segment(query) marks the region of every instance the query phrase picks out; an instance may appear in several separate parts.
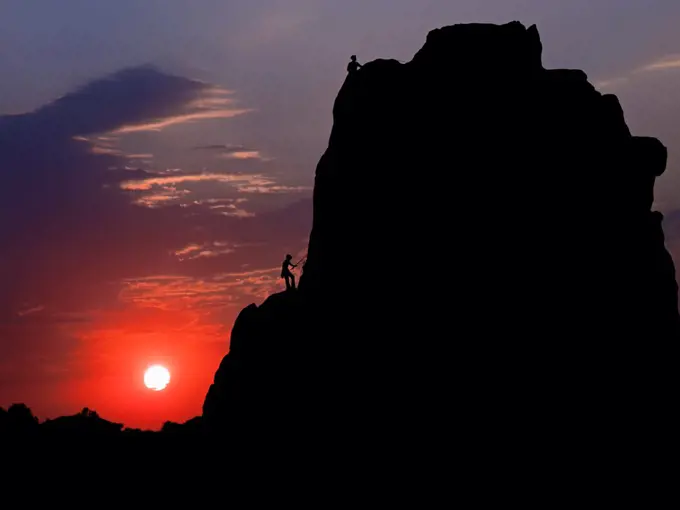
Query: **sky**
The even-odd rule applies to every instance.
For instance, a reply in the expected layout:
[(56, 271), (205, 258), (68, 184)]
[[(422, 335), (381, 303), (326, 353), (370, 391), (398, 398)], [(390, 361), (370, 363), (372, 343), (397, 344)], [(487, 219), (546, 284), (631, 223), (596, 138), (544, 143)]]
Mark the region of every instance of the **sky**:
[[(129, 427), (158, 428), (167, 420), (181, 422), (201, 413), (202, 402), (219, 362), (228, 350), (230, 327), (241, 308), (285, 287), (277, 275), (283, 255), (303, 256), (311, 225), (311, 198), (315, 166), (329, 139), (333, 101), (344, 79), (349, 55), (357, 54), (361, 62), (387, 57), (407, 62), (423, 44), (429, 30), (454, 23), (480, 22), (537, 24), (543, 43), (545, 68), (582, 68), (600, 91), (618, 94), (633, 134), (657, 137), (669, 147), (669, 168), (657, 183), (655, 207), (666, 215), (667, 244), (680, 262), (680, 2), (673, 0), (323, 0), (4, 0), (0, 1), (0, 257), (0, 407), (23, 401), (42, 419), (75, 413), (86, 406)], [(167, 389), (156, 393), (143, 387), (143, 369), (156, 362), (168, 367), (173, 377)]]

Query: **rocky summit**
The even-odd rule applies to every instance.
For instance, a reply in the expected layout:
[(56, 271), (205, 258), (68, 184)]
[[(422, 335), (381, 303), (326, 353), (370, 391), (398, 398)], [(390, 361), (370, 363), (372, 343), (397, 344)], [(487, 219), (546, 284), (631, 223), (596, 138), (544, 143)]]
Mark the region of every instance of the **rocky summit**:
[(316, 168), (313, 223), (306, 265), (297, 291), (286, 291), (243, 309), (233, 328), (230, 346), (204, 402), (203, 422), (211, 433), (233, 438), (285, 437), (288, 441), (383, 445), (398, 448), (409, 442), (443, 445), (443, 438), (513, 438), (513, 442), (558, 437), (563, 442), (600, 438), (606, 429), (610, 441), (651, 428), (657, 438), (670, 423), (667, 409), (680, 323), (675, 268), (664, 244), (661, 214), (653, 211), (655, 179), (665, 171), (667, 150), (659, 140), (631, 135), (617, 96), (599, 93), (581, 70), (543, 68), (539, 29), (514, 22), (505, 25), (467, 24), (434, 29), (411, 61), (376, 60), (349, 74), (335, 100), (329, 145)]

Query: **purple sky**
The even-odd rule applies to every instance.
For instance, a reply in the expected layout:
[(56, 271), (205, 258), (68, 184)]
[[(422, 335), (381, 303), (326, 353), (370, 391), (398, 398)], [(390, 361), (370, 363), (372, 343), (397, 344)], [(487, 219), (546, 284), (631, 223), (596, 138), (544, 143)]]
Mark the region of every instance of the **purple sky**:
[[(309, 182), (310, 171), (326, 141), (330, 124), (330, 106), (343, 76), (347, 55), (357, 53), (363, 61), (385, 56), (408, 60), (422, 44), (428, 29), (458, 22), (504, 22), (516, 19), (528, 25), (537, 22), (544, 42), (546, 67), (576, 67), (585, 70), (593, 81), (607, 81), (624, 76), (659, 59), (680, 52), (680, 34), (676, 29), (680, 14), (680, 4), (672, 0), (601, 0), (594, 2), (587, 0), (437, 0), (342, 0), (260, 0), (256, 2), (231, 0), (125, 0), (92, 2), (87, 0), (3, 0), (0, 15), (0, 113), (26, 112), (40, 106), (90, 81), (127, 67), (151, 63), (172, 74), (204, 80), (234, 90), (240, 101), (258, 111), (230, 122), (201, 122), (190, 130), (198, 139), (205, 135), (220, 141), (231, 137), (270, 153), (289, 180)], [(671, 68), (661, 72), (637, 74), (627, 84), (615, 83), (633, 129), (657, 133), (670, 145), (674, 134), (666, 103), (674, 102), (676, 71)], [(135, 147), (161, 150), (185, 133), (178, 129), (167, 136), (140, 141)], [(670, 175), (663, 180), (666, 187), (677, 187)], [(675, 194), (659, 190), (665, 201)]]
[(284, 252), (302, 253), (309, 229), (314, 168), (330, 136), (332, 103), (343, 80), (348, 56), (356, 53), (362, 62), (378, 58), (411, 59), (432, 28), (463, 22), (519, 22), (537, 24), (544, 43), (544, 66), (583, 69), (600, 90), (618, 94), (634, 134), (657, 136), (669, 147), (669, 168), (657, 185), (657, 208), (667, 214), (669, 244), (680, 261), (680, 16), (678, 0), (412, 0), (1, 0), (0, 5), (0, 178), (0, 348), (0, 406), (23, 400), (44, 417), (76, 411), (87, 405), (133, 425), (158, 426), (162, 412), (149, 404), (112, 405), (103, 381), (139, 380), (138, 365), (164, 358), (186, 377), (176, 391), (177, 406), (163, 415), (178, 420), (196, 415), (213, 372), (227, 348), (228, 330), (239, 308), (283, 287), (276, 270)]

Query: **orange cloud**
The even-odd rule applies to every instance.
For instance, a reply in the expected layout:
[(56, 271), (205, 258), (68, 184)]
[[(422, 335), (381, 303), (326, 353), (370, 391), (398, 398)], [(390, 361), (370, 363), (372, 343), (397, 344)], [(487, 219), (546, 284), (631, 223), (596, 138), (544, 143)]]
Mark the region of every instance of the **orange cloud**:
[(241, 174), (222, 174), (206, 173), (204, 174), (174, 175), (165, 177), (157, 177), (146, 179), (121, 182), (120, 188), (124, 190), (150, 190), (153, 186), (172, 185), (187, 182), (213, 181), (224, 182), (256, 182), (260, 177), (259, 175)]
[(235, 117), (253, 111), (252, 109), (220, 109), (216, 110), (212, 110), (179, 115), (169, 117), (152, 122), (141, 124), (123, 126), (111, 132), (113, 134), (127, 134), (135, 132), (150, 131), (160, 131), (166, 127), (198, 120), (215, 119), (222, 119)]
[(18, 316), (22, 317), (35, 313), (37, 313), (44, 310), (46, 308), (43, 306), (37, 306), (28, 309), (22, 310), (18, 312), (17, 313)]
[(175, 251), (174, 254), (177, 256), (182, 256), (201, 249), (201, 245), (195, 244), (189, 244), (184, 248), (180, 250)]
[(126, 134), (145, 131), (159, 131), (167, 127), (199, 120), (231, 118), (255, 111), (249, 108), (237, 108), (233, 99), (229, 97), (234, 92), (218, 87), (209, 87), (202, 94), (191, 101), (184, 106), (184, 112), (144, 122), (124, 125), (107, 134)]
[(251, 159), (266, 160), (259, 151), (253, 150), (244, 150), (242, 151), (237, 151), (221, 154), (219, 157), (226, 159), (250, 160)]
[(229, 243), (217, 242), (202, 244), (201, 245), (193, 243), (188, 245), (180, 250), (175, 251), (174, 254), (181, 260), (191, 260), (199, 258), (207, 258), (234, 253), (236, 246), (230, 246)]
[[(278, 267), (247, 272), (225, 273), (203, 279), (183, 276), (165, 275), (125, 280), (118, 298), (124, 303), (130, 303), (138, 306), (156, 308), (164, 310), (186, 310), (208, 308), (236, 307), (254, 296), (264, 298), (279, 288)], [(192, 245), (190, 251), (197, 251)], [(204, 251), (199, 246), (198, 250)]]
[(255, 217), (256, 215), (257, 214), (242, 209), (238, 209), (233, 211), (222, 212), (221, 214), (225, 216), (232, 217), (246, 218)]
[(271, 185), (256, 185), (254, 186), (238, 186), (238, 191), (245, 193), (258, 193), (262, 194), (285, 193), (301, 192), (311, 190), (312, 188), (308, 186), (293, 186)]
[(121, 150), (110, 147), (97, 145), (95, 145), (91, 148), (90, 152), (94, 154), (105, 155), (121, 155)]
[[(227, 174), (206, 173), (202, 174), (186, 174), (168, 175), (137, 180), (131, 180), (120, 183), (120, 188), (127, 191), (149, 191), (157, 187), (162, 187), (162, 191), (141, 197), (135, 202), (139, 205), (152, 206), (174, 200), (191, 192), (187, 190), (179, 190), (175, 187), (183, 183), (209, 181), (213, 181), (232, 184), (237, 191), (243, 193), (260, 194), (295, 193), (311, 190), (311, 186), (291, 186), (279, 185), (274, 181), (259, 174)], [(209, 203), (211, 209), (229, 209), (221, 213), (226, 216), (241, 217), (252, 217), (254, 214), (236, 206), (240, 202), (233, 199), (216, 199), (193, 201), (194, 205), (200, 205), (204, 203)]]
[(623, 85), (628, 81), (628, 77), (620, 77), (618, 78), (612, 78), (614, 79), (595, 81), (594, 86), (598, 89), (614, 88), (619, 85)]
[(594, 84), (596, 88), (613, 88), (625, 85), (630, 81), (633, 76), (647, 73), (677, 69), (680, 69), (680, 54), (670, 54), (658, 58), (646, 64), (634, 69), (625, 75), (597, 81)]
[(164, 186), (160, 192), (151, 194), (145, 195), (137, 199), (134, 204), (149, 207), (154, 207), (168, 202), (177, 200), (191, 192), (187, 190), (179, 190), (171, 186)]
[(660, 58), (642, 67), (638, 72), (645, 71), (654, 71), (680, 68), (680, 55), (676, 54), (667, 55)]

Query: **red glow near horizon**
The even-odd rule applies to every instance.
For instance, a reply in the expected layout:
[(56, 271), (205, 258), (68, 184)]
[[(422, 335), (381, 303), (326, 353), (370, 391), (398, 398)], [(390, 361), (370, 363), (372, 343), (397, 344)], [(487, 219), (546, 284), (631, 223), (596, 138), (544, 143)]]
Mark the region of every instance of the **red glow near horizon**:
[[(203, 400), (221, 360), (228, 350), (229, 333), (220, 322), (211, 321), (211, 316), (189, 311), (167, 311), (129, 307), (125, 309), (104, 314), (80, 333), (81, 345), (74, 368), (83, 376), (62, 383), (60, 393), (65, 404), (73, 410), (62, 414), (72, 414), (86, 406), (96, 411), (105, 419), (122, 423), (128, 428), (158, 429), (167, 421), (182, 422), (201, 414)], [(163, 365), (171, 374), (171, 383), (161, 391), (153, 391), (146, 387), (143, 376), (150, 365)]]

